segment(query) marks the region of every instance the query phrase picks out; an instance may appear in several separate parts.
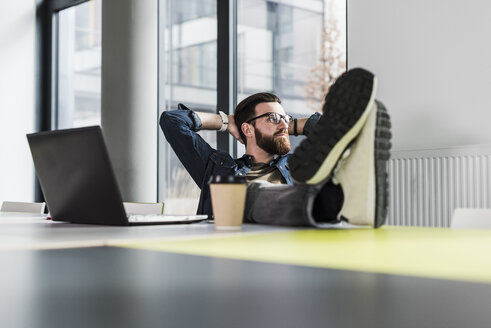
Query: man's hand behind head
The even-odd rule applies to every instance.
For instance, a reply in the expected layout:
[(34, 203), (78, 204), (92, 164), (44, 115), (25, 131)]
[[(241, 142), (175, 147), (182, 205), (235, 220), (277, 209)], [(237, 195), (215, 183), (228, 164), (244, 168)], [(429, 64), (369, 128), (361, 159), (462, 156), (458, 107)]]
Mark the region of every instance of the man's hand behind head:
[(227, 131), (237, 140), (241, 143), (244, 144), (244, 142), (241, 138), (237, 125), (235, 124), (234, 115), (228, 115), (228, 119), (229, 123), (228, 124)]

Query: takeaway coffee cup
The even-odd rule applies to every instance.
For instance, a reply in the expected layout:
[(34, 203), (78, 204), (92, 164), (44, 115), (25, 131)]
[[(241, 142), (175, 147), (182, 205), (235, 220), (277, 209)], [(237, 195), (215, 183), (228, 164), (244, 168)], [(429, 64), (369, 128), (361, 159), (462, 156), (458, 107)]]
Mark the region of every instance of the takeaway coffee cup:
[(215, 227), (218, 230), (240, 230), (242, 226), (246, 196), (247, 184), (244, 177), (228, 176), (212, 176), (209, 183), (210, 188), (212, 205)]

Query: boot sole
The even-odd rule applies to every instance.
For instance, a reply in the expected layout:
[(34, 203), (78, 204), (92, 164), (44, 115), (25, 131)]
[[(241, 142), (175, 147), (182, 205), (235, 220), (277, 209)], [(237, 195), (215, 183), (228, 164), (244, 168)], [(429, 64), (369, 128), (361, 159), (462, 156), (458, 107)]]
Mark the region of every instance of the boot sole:
[(339, 77), (326, 97), (326, 101), (323, 109), (324, 114), (309, 135), (295, 150), (289, 160), (289, 167), (293, 180), (298, 183), (319, 184), (325, 181), (330, 177), (337, 162), (344, 151), (360, 132), (367, 119), (374, 100), (377, 82), (373, 74), (360, 68), (351, 70)]
[(375, 208), (374, 227), (377, 228), (381, 226), (385, 223), (388, 211), (389, 197), (389, 185), (387, 164), (390, 157), (391, 142), (390, 141), (392, 135), (390, 118), (385, 107), (382, 103), (377, 102), (377, 119), (375, 135), (375, 147), (374, 151), (376, 188), (375, 193)]
[(376, 112), (372, 112), (364, 128), (349, 151), (335, 171), (334, 178), (343, 187), (344, 203), (339, 215), (340, 219), (347, 220), (350, 224), (359, 225), (367, 225), (377, 228), (384, 224), (387, 216), (388, 198), (388, 185), (387, 162), (390, 157), (390, 151), (391, 146), (390, 119), (385, 108), (382, 103), (376, 101)]

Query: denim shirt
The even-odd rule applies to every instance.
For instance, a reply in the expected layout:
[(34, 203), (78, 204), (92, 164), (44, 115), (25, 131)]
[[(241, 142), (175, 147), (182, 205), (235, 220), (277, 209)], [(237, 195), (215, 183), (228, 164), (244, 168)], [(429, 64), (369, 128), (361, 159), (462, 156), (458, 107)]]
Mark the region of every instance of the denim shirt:
[[(227, 153), (223, 151), (214, 149), (197, 133), (203, 125), (197, 114), (180, 103), (177, 110), (167, 111), (163, 112), (160, 118), (160, 126), (167, 140), (183, 165), (197, 185), (200, 187), (201, 191), (197, 212), (197, 214), (207, 214), (211, 219), (212, 213), (210, 193), (208, 182), (211, 176), (216, 175), (229, 175), (244, 176), (251, 170), (253, 162), (253, 157), (246, 154), (240, 158), (234, 159)], [(293, 185), (288, 166), (288, 159), (290, 154), (282, 156), (278, 156), (270, 162), (270, 165), (277, 167), (288, 184)], [(321, 114), (315, 112), (307, 121), (304, 127), (304, 134), (307, 135), (320, 118)]]

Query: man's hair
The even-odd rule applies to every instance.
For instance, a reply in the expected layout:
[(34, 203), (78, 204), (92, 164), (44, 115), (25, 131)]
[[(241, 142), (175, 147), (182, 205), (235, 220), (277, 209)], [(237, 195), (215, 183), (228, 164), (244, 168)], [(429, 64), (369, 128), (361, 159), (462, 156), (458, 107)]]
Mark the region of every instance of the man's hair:
[(275, 95), (271, 93), (265, 92), (261, 92), (249, 96), (240, 102), (236, 107), (234, 114), (234, 119), (239, 132), (242, 139), (245, 143), (247, 142), (245, 136), (242, 131), (241, 127), (243, 123), (255, 116), (255, 108), (257, 104), (268, 102), (277, 102), (281, 104), (281, 100)]

